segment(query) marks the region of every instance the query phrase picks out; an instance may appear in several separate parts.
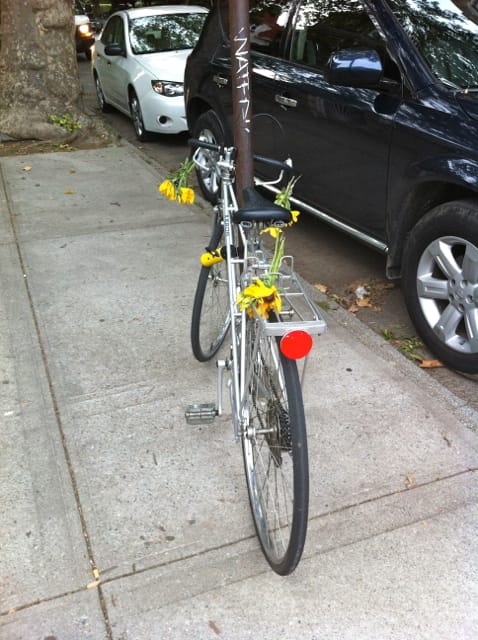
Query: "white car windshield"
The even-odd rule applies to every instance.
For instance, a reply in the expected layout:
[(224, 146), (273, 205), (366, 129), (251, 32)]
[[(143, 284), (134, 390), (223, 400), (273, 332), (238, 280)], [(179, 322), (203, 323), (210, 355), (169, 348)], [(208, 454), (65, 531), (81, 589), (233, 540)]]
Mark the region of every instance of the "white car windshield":
[(181, 14), (160, 15), (135, 18), (130, 21), (130, 41), (133, 54), (148, 54), (166, 51), (173, 51), (193, 48), (198, 40), (207, 13), (183, 13)]

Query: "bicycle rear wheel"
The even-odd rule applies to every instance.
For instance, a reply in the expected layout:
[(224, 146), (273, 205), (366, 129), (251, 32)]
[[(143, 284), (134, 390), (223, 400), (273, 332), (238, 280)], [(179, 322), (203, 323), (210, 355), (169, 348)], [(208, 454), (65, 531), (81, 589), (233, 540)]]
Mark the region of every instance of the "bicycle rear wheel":
[(248, 379), (248, 425), (242, 439), (245, 470), (251, 508), (258, 537), (265, 556), (274, 571), (282, 576), (292, 572), (299, 562), (305, 542), (308, 516), (309, 484), (308, 459), (306, 429), (301, 387), (296, 362), (285, 357), (279, 350), (279, 338), (266, 336), (258, 330), (258, 321), (248, 318), (248, 356), (250, 369)]
[[(191, 328), (191, 342), (193, 354), (198, 361), (203, 362), (211, 359), (220, 348), (227, 334), (230, 324), (227, 262), (223, 261), (208, 267), (201, 267), (193, 305)], [(209, 247), (213, 250), (224, 245), (223, 224), (218, 220), (214, 228)]]

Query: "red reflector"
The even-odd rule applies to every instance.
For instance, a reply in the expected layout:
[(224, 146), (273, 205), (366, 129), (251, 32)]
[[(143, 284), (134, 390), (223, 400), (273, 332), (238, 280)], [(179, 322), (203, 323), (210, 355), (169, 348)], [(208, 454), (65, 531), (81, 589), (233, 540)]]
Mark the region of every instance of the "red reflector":
[(284, 335), (280, 342), (280, 349), (284, 356), (290, 359), (299, 359), (307, 356), (311, 349), (313, 344), (312, 338), (310, 334), (302, 330), (294, 330)]

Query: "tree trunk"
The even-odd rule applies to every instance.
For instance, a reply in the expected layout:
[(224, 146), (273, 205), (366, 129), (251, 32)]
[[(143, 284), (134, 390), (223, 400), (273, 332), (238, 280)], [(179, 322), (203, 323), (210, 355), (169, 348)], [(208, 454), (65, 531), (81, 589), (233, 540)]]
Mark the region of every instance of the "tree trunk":
[(74, 34), (74, 16), (72, 0), (0, 0), (0, 133), (14, 139), (63, 140), (74, 137), (72, 133), (52, 122), (51, 116), (69, 116), (72, 122), (86, 123), (88, 119), (81, 113), (80, 100), (81, 89), (78, 72)]

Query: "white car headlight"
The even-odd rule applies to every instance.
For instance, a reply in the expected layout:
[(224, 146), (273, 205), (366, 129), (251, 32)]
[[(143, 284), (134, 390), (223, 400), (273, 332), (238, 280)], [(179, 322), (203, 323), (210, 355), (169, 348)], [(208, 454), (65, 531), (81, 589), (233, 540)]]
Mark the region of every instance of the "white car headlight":
[(179, 96), (184, 94), (184, 87), (183, 83), (176, 82), (155, 80), (156, 81), (151, 81), (152, 87), (155, 92), (162, 95), (170, 97)]

